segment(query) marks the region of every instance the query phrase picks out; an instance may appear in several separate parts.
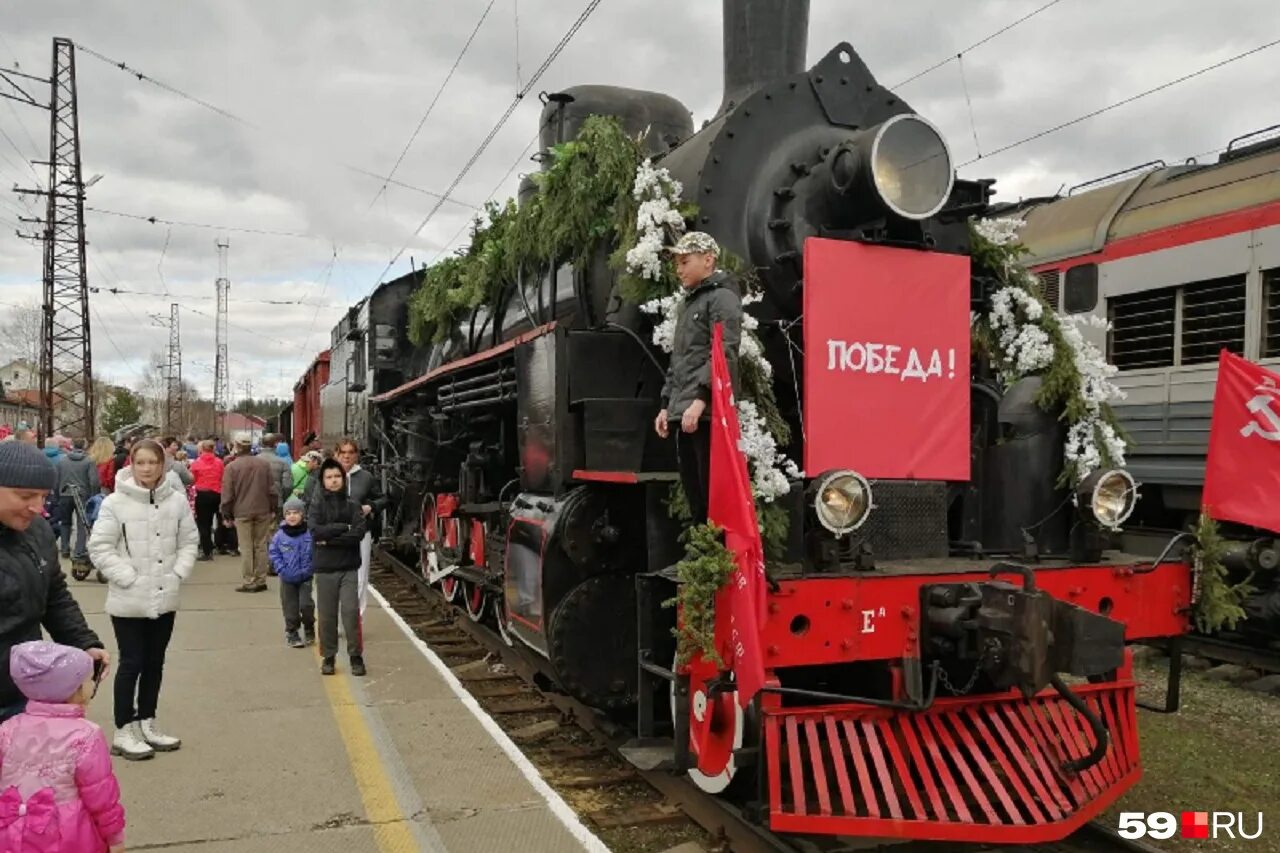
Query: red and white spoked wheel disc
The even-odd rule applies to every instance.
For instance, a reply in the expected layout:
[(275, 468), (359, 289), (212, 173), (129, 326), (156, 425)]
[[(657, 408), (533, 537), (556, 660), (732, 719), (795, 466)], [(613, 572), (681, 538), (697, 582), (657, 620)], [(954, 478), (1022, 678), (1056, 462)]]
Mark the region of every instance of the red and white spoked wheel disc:
[(420, 522), (421, 545), (420, 550), (420, 570), (424, 578), (429, 580), (431, 572), (436, 569), (438, 560), (436, 517), (434, 495), (426, 494), (423, 498)]
[[(698, 658), (689, 667), (689, 746), (693, 765), (688, 772), (689, 779), (702, 790), (714, 794), (723, 792), (733, 780), (737, 770), (733, 752), (743, 746), (744, 717), (736, 691), (721, 692), (713, 695), (707, 688), (707, 681), (718, 676), (715, 666)], [(673, 686), (672, 711), (675, 715), (675, 699)]]
[(462, 582), (451, 576), (441, 579), (439, 586), (447, 602), (455, 602), (462, 587)]
[(508, 619), (505, 607), (505, 601), (501, 599), (495, 599), (493, 603), (493, 611), (495, 618), (496, 626), (500, 637), (506, 645), (513, 647), (515, 642), (508, 629)]
[(468, 615), (473, 621), (478, 622), (482, 620), (488, 600), (487, 592), (481, 584), (464, 581), (463, 585), (464, 607)]

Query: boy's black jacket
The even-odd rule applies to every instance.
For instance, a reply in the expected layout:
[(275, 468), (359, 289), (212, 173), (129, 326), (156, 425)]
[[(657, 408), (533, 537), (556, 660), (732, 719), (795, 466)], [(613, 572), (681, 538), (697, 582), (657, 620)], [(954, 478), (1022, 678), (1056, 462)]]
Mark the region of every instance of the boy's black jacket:
[[(357, 569), (361, 566), (360, 544), (366, 532), (366, 522), (359, 504), (347, 497), (346, 478), (340, 462), (330, 459), (323, 464), (318, 473), (321, 486), (313, 494), (307, 514), (308, 525), (312, 533), (313, 551), (312, 567), (315, 572), (323, 573)], [(323, 488), (324, 473), (331, 467), (343, 473), (343, 485), (341, 491), (335, 492)]]

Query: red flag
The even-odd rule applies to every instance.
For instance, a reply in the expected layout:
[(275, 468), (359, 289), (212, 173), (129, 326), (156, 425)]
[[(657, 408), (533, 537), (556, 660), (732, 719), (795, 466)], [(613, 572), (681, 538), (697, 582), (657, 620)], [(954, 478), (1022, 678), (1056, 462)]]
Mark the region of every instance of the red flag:
[(1221, 354), (1213, 407), (1202, 503), (1211, 517), (1280, 532), (1280, 440), (1280, 375), (1224, 350)]
[(760, 627), (765, 617), (766, 593), (763, 546), (759, 531), (746, 460), (740, 448), (740, 428), (724, 351), (721, 324), (716, 324), (713, 333), (711, 374), (712, 378), (708, 519), (725, 531), (725, 546), (734, 556), (737, 567), (727, 586), (717, 597), (718, 614), (727, 612), (728, 619), (717, 618), (717, 628), (727, 628), (728, 635), (716, 640), (727, 639), (727, 661), (735, 672), (739, 704), (745, 708), (765, 682)]

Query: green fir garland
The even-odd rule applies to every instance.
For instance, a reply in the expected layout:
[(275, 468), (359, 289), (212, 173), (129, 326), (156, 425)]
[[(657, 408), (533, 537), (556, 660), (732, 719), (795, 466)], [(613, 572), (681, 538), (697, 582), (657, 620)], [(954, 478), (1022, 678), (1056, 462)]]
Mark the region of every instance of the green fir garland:
[(1196, 625), (1199, 631), (1206, 634), (1214, 632), (1225, 626), (1233, 630), (1246, 615), (1242, 604), (1256, 589), (1251, 585), (1252, 575), (1235, 584), (1229, 583), (1224, 562), (1227, 546), (1214, 519), (1202, 511), (1195, 531), (1196, 543), (1192, 549), (1193, 566), (1195, 573), (1193, 603), (1193, 612)]
[[(551, 147), (549, 168), (532, 176), (539, 190), (524, 205), (489, 203), (474, 223), (469, 248), (424, 270), (421, 285), (410, 300), (409, 336), (417, 346), (445, 340), (461, 317), (485, 302), (495, 301), (509, 284), (522, 276), (539, 276), (560, 263), (586, 264), (600, 247), (612, 248), (608, 261), (623, 298), (638, 305), (676, 292), (680, 286), (671, 263), (664, 263), (657, 281), (636, 275), (627, 269), (626, 254), (637, 241), (638, 200), (632, 195), (637, 171), (645, 156), (640, 139), (628, 137), (615, 117), (588, 117), (575, 140)], [(714, 658), (714, 596), (736, 567), (716, 528), (705, 525), (684, 530), (686, 553), (679, 565), (679, 600), (683, 623), (677, 633), (683, 661), (697, 650)], [(741, 359), (741, 397), (754, 403), (779, 448), (790, 444), (790, 429), (779, 409), (770, 378), (749, 359)], [(785, 550), (789, 519), (784, 505), (757, 501), (757, 515), (767, 559), (780, 560)], [(760, 287), (755, 271), (733, 254), (722, 250), (721, 266), (738, 277), (745, 295)], [(692, 516), (679, 482), (673, 484), (667, 503), (669, 513), (687, 525)], [(696, 219), (698, 205), (684, 200), (673, 205), (686, 222)]]
[(715, 647), (715, 597), (736, 569), (736, 562), (723, 543), (723, 531), (712, 523), (689, 527), (682, 536), (687, 551), (677, 567), (681, 581), (677, 595), (663, 602), (664, 607), (679, 606), (680, 616), (678, 627), (674, 631), (677, 641), (677, 661), (683, 666), (697, 653), (721, 669), (724, 665)]
[[(1121, 452), (1130, 443), (1108, 403), (1102, 402), (1096, 411), (1084, 394), (1085, 379), (1074, 358), (1074, 350), (1064, 330), (1064, 321), (1045, 298), (1037, 278), (1019, 260), (1028, 250), (1017, 241), (996, 242), (971, 222), (971, 263), (975, 274), (995, 280), (1002, 288), (1016, 288), (1041, 307), (1036, 318), (1031, 317), (1024, 306), (1015, 304), (1014, 311), (1019, 325), (1034, 325), (1043, 330), (1054, 352), (1048, 366), (1036, 372), (1042, 381), (1035, 401), (1043, 411), (1056, 414), (1071, 427), (1091, 421), (1092, 442), (1099, 449), (1101, 468), (1123, 465), (1123, 459), (1110, 452), (1108, 438), (1115, 438)], [(1003, 349), (988, 312), (976, 314), (971, 332), (973, 351), (988, 358), (1007, 380), (1020, 376), (1013, 354)], [(1060, 487), (1073, 487), (1090, 473), (1075, 460), (1067, 458), (1058, 481)]]
[(554, 146), (547, 152), (552, 164), (547, 170), (531, 175), (539, 190), (526, 205), (488, 203), (472, 229), (470, 246), (462, 253), (434, 265), (424, 272), (422, 283), (410, 301), (409, 336), (416, 345), (442, 341), (463, 314), (496, 297), (522, 273), (535, 277), (554, 265), (569, 262), (583, 265), (600, 245), (613, 239), (628, 218), (634, 223), (636, 208), (629, 189), (643, 154), (639, 141), (628, 136), (615, 118), (596, 116), (587, 118), (576, 140)]

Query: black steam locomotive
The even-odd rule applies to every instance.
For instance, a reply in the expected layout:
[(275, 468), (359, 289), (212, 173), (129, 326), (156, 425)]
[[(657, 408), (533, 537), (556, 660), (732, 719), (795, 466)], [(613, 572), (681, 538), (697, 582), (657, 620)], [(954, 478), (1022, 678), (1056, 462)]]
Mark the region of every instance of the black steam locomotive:
[[(980, 358), (972, 364), (970, 477), (967, 481), (871, 480), (846, 470), (815, 472), (779, 500), (791, 520), (784, 552), (775, 563), (763, 637), (769, 686), (744, 714), (735, 701), (731, 678), (704, 661), (672, 667), (674, 613), (659, 603), (671, 593), (682, 531), (667, 504), (676, 475), (674, 448), (651, 430), (663, 378), (663, 355), (649, 344), (652, 320), (624, 298), (604, 246), (591, 258), (508, 280), (435, 345), (414, 348), (406, 336), (410, 278), (388, 283), (351, 311), (334, 336), (329, 384), (352, 392), (341, 422), (317, 427), (322, 436), (367, 423), (364, 439), (396, 500), (384, 523), (383, 544), (415, 555), (425, 576), (476, 620), (493, 618), (504, 638), (546, 656), (566, 692), (605, 711), (638, 716), (638, 735), (670, 739), (676, 764), (705, 789), (718, 792), (743, 775), (756, 780), (768, 823), (777, 831), (1030, 841), (1061, 837), (1136, 781), (1139, 771), (1125, 640), (1182, 633), (1191, 592), (1188, 568), (1173, 561), (1138, 570), (1135, 559), (1104, 551), (1093, 513), (1128, 514), (1133, 498), (1106, 485), (1127, 482), (1121, 472), (1100, 472), (1077, 507), (1056, 483), (1062, 468), (1063, 427), (1034, 403), (1034, 381), (1003, 389)], [(686, 107), (663, 93), (581, 85), (547, 97), (541, 118), (543, 149), (574, 138), (590, 115), (613, 116), (684, 188), (699, 210), (691, 227), (708, 232), (756, 272), (764, 299), (752, 306), (780, 410), (792, 428), (791, 458), (799, 459), (806, 436), (802, 417), (805, 249), (811, 239), (847, 241), (908, 253), (969, 254), (969, 220), (986, 211), (993, 182), (957, 179), (942, 134), (878, 82), (850, 45), (841, 43), (805, 70), (809, 8), (798, 0), (725, 0), (725, 92), (716, 116), (695, 132)], [(991, 579), (993, 554), (1035, 561), (1035, 569), (1005, 566), (1022, 584)], [(939, 681), (974, 673), (967, 696), (937, 699)], [(968, 307), (984, 311), (994, 282), (974, 277)], [(998, 744), (1019, 730), (1027, 750), (1015, 757)], [(1073, 692), (1056, 674), (1090, 675), (1092, 683)], [(889, 625), (871, 638), (867, 626), (887, 613)], [(1043, 797), (1014, 803), (1014, 787)], [(526, 178), (521, 204), (539, 190)]]

